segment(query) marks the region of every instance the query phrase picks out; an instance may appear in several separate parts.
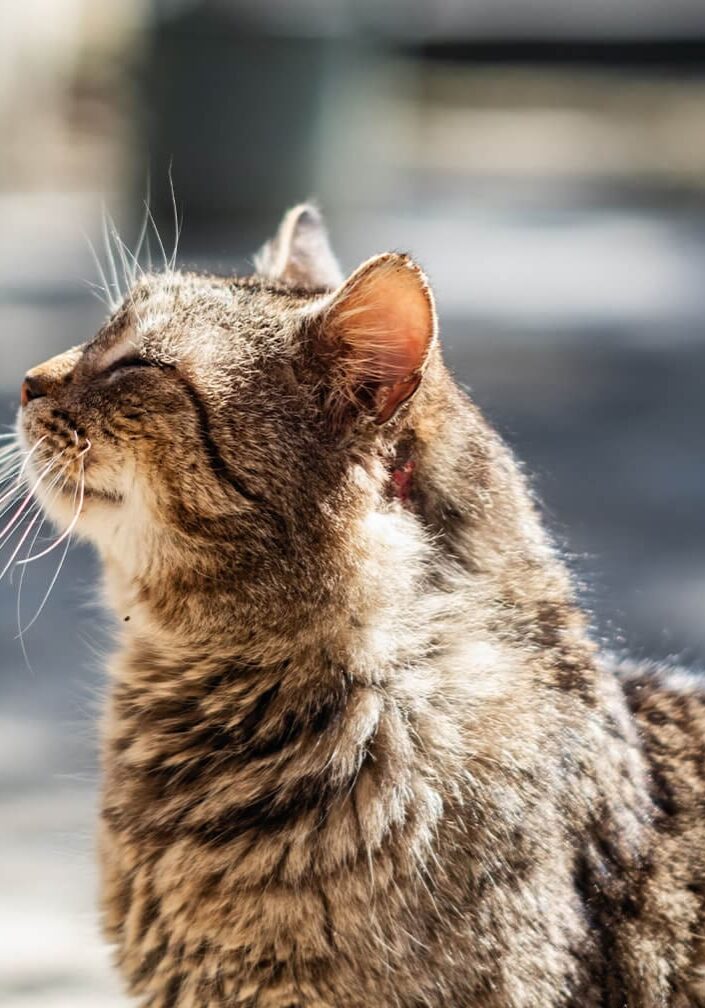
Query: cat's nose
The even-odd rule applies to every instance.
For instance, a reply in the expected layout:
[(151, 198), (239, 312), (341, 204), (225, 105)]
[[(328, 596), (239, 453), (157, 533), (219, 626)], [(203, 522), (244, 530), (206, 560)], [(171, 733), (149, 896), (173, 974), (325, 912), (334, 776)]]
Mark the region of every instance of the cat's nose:
[(21, 403), (22, 407), (26, 407), (29, 402), (47, 395), (48, 387), (48, 382), (37, 375), (27, 374), (25, 377), (21, 387)]

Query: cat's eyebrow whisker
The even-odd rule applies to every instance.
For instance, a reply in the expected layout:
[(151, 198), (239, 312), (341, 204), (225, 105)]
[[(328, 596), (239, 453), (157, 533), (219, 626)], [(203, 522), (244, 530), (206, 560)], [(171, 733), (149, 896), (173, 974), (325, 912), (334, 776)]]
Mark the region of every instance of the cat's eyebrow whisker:
[[(143, 234), (141, 229), (135, 252), (132, 251), (129, 246), (120, 235), (113, 223), (112, 230), (112, 234), (122, 261), (123, 269), (126, 273), (125, 278), (129, 290), (133, 287), (137, 281), (138, 272), (142, 277), (145, 274), (139, 261), (139, 255), (143, 238)], [(125, 256), (128, 256), (131, 261), (130, 267), (126, 264)]]
[(83, 280), (83, 283), (89, 287), (89, 293), (103, 304), (108, 310), (113, 311), (114, 309), (108, 295), (104, 294), (102, 286), (90, 280)]
[[(118, 306), (118, 305), (111, 293), (110, 287), (100, 258), (91, 240), (87, 234), (83, 231), (83, 236), (89, 248), (100, 278), (101, 283), (95, 285), (91, 284), (98, 292), (102, 290), (103, 294), (101, 298), (112, 313)], [(90, 281), (85, 281), (90, 284)]]
[(132, 253), (120, 237), (113, 224), (113, 229), (112, 233), (121, 261), (123, 274), (127, 289), (127, 295), (129, 298), (131, 306), (140, 324), (142, 321), (134, 300), (133, 289), (135, 281), (134, 272), (129, 269), (126, 257), (126, 253), (132, 257)]
[(131, 290), (131, 275), (127, 265), (127, 261), (124, 250), (125, 247), (111, 214), (107, 211), (107, 222), (111, 246), (117, 253), (122, 272), (122, 276), (125, 286), (124, 291), (120, 288), (122, 297)]
[(174, 242), (172, 254), (169, 260), (169, 268), (173, 273), (175, 266), (181, 232), (181, 223), (179, 219), (178, 211), (175, 194), (172, 171), (172, 166), (170, 162), (168, 173), (174, 221)]
[[(148, 178), (147, 183), (147, 191), (144, 203), (145, 209), (140, 230), (134, 252), (134, 259), (142, 275), (145, 274), (140, 262), (140, 258), (147, 233), (148, 221), (147, 209), (149, 205), (150, 195), (150, 184)], [(149, 260), (149, 269), (151, 269), (151, 254)]]
[(150, 208), (147, 205), (147, 213), (159, 246), (163, 260), (163, 266), (165, 271), (169, 272), (169, 264), (164, 246), (154, 218)]
[[(151, 246), (148, 227), (145, 227), (145, 234), (144, 238), (147, 256), (147, 271), (151, 273), (153, 270), (153, 266)], [(145, 210), (145, 224), (148, 225), (151, 215), (148, 199), (144, 202)]]
[(123, 295), (119, 282), (118, 274), (111, 242), (108, 229), (107, 210), (103, 203), (102, 212), (102, 226), (103, 242), (106, 255), (108, 262), (111, 281), (110, 285), (110, 289), (115, 291), (116, 307), (121, 302)]

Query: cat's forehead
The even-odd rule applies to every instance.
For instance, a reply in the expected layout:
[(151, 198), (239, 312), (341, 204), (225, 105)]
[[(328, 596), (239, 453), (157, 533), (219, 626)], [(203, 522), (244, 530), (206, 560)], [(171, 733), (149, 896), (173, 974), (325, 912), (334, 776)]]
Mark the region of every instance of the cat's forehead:
[(300, 326), (308, 305), (321, 295), (317, 292), (293, 291), (289, 288), (267, 282), (256, 276), (226, 277), (176, 272), (146, 276), (133, 288), (120, 309), (98, 334), (93, 343), (95, 350), (112, 358), (130, 350), (161, 350), (175, 356), (181, 353), (216, 353), (219, 347), (231, 353), (262, 351), (282, 345), (292, 338)]

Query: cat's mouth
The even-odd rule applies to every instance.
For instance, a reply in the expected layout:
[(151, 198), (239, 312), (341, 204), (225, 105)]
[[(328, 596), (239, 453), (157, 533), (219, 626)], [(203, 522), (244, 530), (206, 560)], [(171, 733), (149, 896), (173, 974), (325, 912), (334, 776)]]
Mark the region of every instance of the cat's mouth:
[(102, 490), (84, 485), (82, 489), (81, 485), (72, 479), (68, 479), (62, 489), (62, 494), (66, 497), (74, 499), (81, 495), (84, 501), (102, 501), (110, 504), (117, 505), (122, 504), (124, 500), (123, 496), (117, 492)]

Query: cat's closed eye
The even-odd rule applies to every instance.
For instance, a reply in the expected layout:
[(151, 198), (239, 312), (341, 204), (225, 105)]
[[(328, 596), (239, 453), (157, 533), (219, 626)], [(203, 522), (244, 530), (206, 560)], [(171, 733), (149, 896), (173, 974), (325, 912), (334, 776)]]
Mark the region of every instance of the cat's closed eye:
[(107, 376), (121, 371), (138, 368), (154, 368), (159, 367), (158, 362), (137, 355), (133, 356), (120, 358), (109, 365), (102, 373)]

